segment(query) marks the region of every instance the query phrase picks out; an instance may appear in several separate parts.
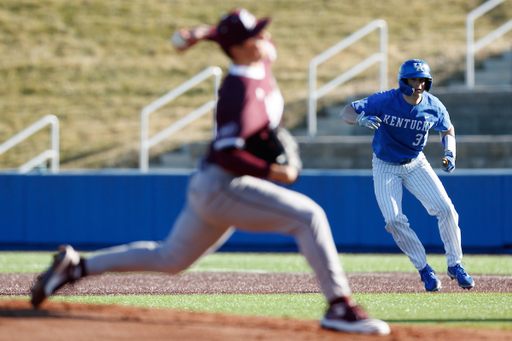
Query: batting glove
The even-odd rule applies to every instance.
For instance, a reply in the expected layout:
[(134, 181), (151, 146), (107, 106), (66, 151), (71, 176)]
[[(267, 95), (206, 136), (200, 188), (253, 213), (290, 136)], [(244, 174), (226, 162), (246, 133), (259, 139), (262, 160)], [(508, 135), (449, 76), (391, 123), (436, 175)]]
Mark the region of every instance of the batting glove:
[(442, 166), (442, 170), (448, 173), (452, 173), (455, 168), (455, 158), (451, 152), (446, 152), (445, 157), (441, 160)]
[(379, 117), (375, 116), (365, 116), (365, 112), (363, 110), (359, 115), (356, 120), (359, 124), (360, 126), (365, 127), (371, 130), (375, 130), (379, 128), (382, 121)]

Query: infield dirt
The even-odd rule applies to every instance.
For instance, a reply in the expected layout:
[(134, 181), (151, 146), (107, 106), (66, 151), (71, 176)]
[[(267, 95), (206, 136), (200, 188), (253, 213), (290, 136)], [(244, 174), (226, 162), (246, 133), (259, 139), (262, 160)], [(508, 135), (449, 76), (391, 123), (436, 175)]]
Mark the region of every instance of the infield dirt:
[[(391, 325), (392, 333), (386, 336), (361, 335), (342, 333), (321, 329), (317, 321), (253, 316), (240, 316), (130, 307), (108, 306), (45, 302), (35, 311), (27, 300), (0, 300), (0, 340), (32, 341), (37, 340), (67, 341), (94, 340), (206, 340), (210, 341), (261, 340), (277, 341), (300, 340), (321, 341), (338, 340), (428, 341), (433, 340), (512, 340), (512, 332), (491, 330)], [(59, 295), (154, 294), (311, 293), (321, 292), (313, 274), (192, 273), (187, 273), (176, 276), (146, 273), (142, 274), (105, 274), (101, 276), (93, 276), (58, 291)], [(417, 274), (387, 273), (383, 274), (348, 274), (352, 290), (357, 293), (370, 292), (424, 292)], [(1, 274), (0, 279), (0, 292), (5, 296), (28, 295), (36, 274)], [(494, 276), (474, 275), (477, 286), (474, 291), (512, 293), (512, 276)], [(443, 285), (442, 292), (461, 292), (460, 288), (445, 275), (440, 275)]]
[(281, 341), (290, 340), (328, 341), (332, 340), (359, 341), (375, 340), (390, 341), (414, 340), (419, 341), (442, 340), (512, 340), (512, 332), (486, 330), (454, 329), (438, 327), (418, 327), (391, 325), (391, 334), (386, 336), (358, 335), (337, 332), (321, 329), (317, 321), (247, 316), (240, 316), (186, 312), (163, 309), (147, 309), (131, 307), (106, 306), (44, 302), (41, 310), (34, 310), (27, 301), (15, 300), (0, 300), (0, 340), (30, 341), (37, 340), (67, 341), (96, 340), (198, 340), (221, 341), (258, 340)]
[[(132, 273), (128, 274), (110, 273), (85, 278), (74, 284), (63, 287), (55, 294), (60, 295), (178, 295), (201, 294), (282, 294), (321, 293), (320, 288), (315, 276), (310, 273), (228, 273), (216, 272), (212, 273), (199, 272), (195, 273), (185, 273), (174, 276), (158, 273)], [(354, 293), (425, 293), (423, 285), (418, 274), (412, 273), (347, 273), (351, 288)], [(29, 295), (31, 285), (37, 275), (33, 274), (0, 274), (0, 295)], [(481, 292), (512, 293), (512, 276), (496, 275), (472, 275), (478, 285), (470, 292)], [(446, 274), (437, 274), (443, 285), (441, 292), (446, 293), (453, 293), (462, 292), (455, 281), (450, 280)]]

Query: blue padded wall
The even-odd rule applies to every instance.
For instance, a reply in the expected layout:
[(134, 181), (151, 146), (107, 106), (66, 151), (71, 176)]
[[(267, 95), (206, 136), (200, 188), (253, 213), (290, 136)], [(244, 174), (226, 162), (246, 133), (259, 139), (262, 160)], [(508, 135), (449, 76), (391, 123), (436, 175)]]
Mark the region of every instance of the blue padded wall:
[[(0, 249), (54, 250), (60, 243), (69, 243), (80, 249), (92, 249), (140, 240), (161, 240), (165, 238), (184, 204), (188, 177), (192, 171), (188, 170), (141, 174), (135, 170), (106, 171), (77, 171), (55, 175), (28, 175), (0, 174)], [(385, 231), (385, 224), (374, 196), (371, 171), (320, 171), (306, 170), (297, 183), (289, 187), (309, 196), (323, 207), (329, 219), (337, 247), (340, 252), (400, 252), (390, 234)], [(512, 172), (492, 170), (458, 170), (452, 175), (439, 175), (459, 214), (463, 248), (466, 253), (512, 253)], [(436, 217), (430, 217), (419, 201), (404, 189), (403, 207), (411, 225), (429, 252), (444, 252), (438, 230)], [(230, 251), (297, 251), (292, 237), (269, 234), (236, 232), (221, 250)]]

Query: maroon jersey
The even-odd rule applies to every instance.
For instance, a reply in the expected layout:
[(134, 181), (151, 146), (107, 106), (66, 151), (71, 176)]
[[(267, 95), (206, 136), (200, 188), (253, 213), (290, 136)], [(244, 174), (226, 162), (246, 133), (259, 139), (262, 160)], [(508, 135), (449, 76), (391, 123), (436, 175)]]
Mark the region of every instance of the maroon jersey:
[[(281, 94), (270, 68), (272, 60), (266, 60), (261, 67), (253, 67), (237, 65), (232, 65), (229, 69), (229, 75), (225, 78), (219, 93), (219, 100), (217, 106), (217, 129), (216, 138), (212, 141), (206, 161), (210, 163), (216, 163), (227, 170), (239, 175), (250, 175), (258, 177), (267, 177), (269, 170), (270, 163), (253, 155), (253, 153), (268, 136), (268, 132), (280, 124), (283, 112), (284, 102)], [(271, 44), (269, 56), (275, 55), (275, 48)]]

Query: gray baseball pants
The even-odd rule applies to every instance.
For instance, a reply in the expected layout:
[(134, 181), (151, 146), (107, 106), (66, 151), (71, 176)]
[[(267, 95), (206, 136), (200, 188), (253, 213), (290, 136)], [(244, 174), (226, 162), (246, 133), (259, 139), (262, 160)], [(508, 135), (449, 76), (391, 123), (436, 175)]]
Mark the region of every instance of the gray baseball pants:
[(87, 272), (91, 275), (105, 272), (154, 271), (175, 274), (188, 268), (203, 255), (214, 252), (229, 238), (236, 228), (244, 231), (263, 232), (274, 232), (294, 236), (300, 251), (305, 257), (317, 275), (321, 288), (329, 301), (342, 296), (347, 296), (351, 294), (347, 279), (340, 263), (328, 221), (323, 209), (310, 198), (297, 192), (282, 187), (268, 181), (250, 176), (236, 176), (215, 165), (210, 164), (192, 176), (189, 183), (187, 193), (187, 202), (165, 241), (161, 242), (142, 241), (105, 249), (86, 261)]

